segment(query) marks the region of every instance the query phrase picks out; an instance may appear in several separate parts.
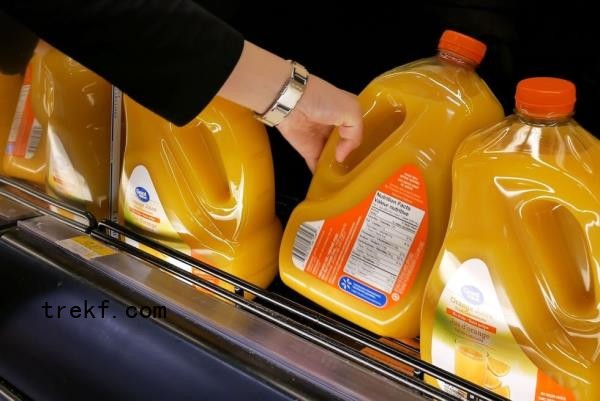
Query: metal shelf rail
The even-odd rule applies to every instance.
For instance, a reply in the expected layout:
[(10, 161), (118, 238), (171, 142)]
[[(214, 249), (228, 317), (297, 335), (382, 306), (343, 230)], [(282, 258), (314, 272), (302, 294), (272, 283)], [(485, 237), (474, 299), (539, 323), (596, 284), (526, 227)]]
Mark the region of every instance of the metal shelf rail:
[(21, 193), (43, 202), (48, 205), (67, 212), (78, 217), (87, 223), (87, 224), (80, 221), (68, 218), (49, 208), (44, 208), (33, 202), (4, 187), (0, 187), (0, 195), (9, 199), (17, 203), (35, 210), (41, 213), (52, 216), (59, 219), (70, 226), (88, 233), (97, 226), (97, 221), (94, 215), (87, 211), (76, 208), (62, 201), (40, 192), (34, 188), (20, 181), (2, 176), (0, 174), (0, 183), (7, 187), (14, 189)]
[[(191, 284), (199, 287), (218, 297), (226, 300), (247, 311), (350, 360), (433, 399), (459, 401), (460, 399), (426, 383), (423, 379), (424, 375), (429, 375), (469, 394), (469, 400), (478, 401), (507, 401), (507, 399), (419, 359), (408, 352), (414, 352), (414, 348), (396, 341), (397, 346), (406, 348), (407, 353), (381, 342), (376, 336), (356, 329), (270, 291), (262, 289), (227, 273), (142, 236), (118, 224), (108, 220), (97, 221), (91, 213), (76, 208), (42, 193), (18, 181), (0, 176), (0, 183), (24, 193), (54, 208), (66, 211), (86, 221), (87, 225), (21, 197), (13, 192), (0, 187), (0, 195), (5, 196), (16, 202), (34, 209), (40, 213), (52, 216), (74, 228), (114, 247), (125, 251)], [(185, 270), (124, 242), (125, 238), (135, 241), (148, 247), (154, 251), (177, 260), (234, 287), (235, 291), (231, 292)], [(366, 347), (413, 369), (413, 375), (401, 372), (353, 347), (351, 343)], [(262, 303), (247, 299), (244, 294), (251, 294)]]

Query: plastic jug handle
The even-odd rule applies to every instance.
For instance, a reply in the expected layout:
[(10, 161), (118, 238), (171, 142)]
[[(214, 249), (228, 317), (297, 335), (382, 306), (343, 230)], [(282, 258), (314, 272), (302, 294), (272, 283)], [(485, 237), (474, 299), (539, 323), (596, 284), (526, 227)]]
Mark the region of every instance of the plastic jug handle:
[[(194, 166), (190, 166), (202, 182), (205, 198), (204, 207), (210, 209), (210, 214), (215, 215), (224, 214), (231, 216), (232, 211), (243, 206), (239, 211), (243, 215), (245, 208), (262, 209), (260, 213), (249, 213), (244, 218), (274, 214), (274, 183), (272, 162), (268, 138), (265, 127), (254, 119), (250, 111), (216, 96), (193, 123), (199, 125), (197, 134), (202, 136), (204, 145), (201, 150), (196, 146), (192, 151), (196, 153), (194, 159)], [(182, 151), (187, 151), (185, 142), (181, 142)]]
[(600, 211), (590, 208), (586, 210), (577, 209), (571, 204), (566, 202), (562, 202), (562, 206), (567, 210), (579, 225), (584, 242), (591, 282), (591, 290), (593, 293), (593, 303), (591, 313), (596, 313), (596, 317), (600, 317)]
[(397, 154), (386, 151), (408, 134), (418, 122), (426, 107), (424, 103), (410, 97), (398, 90), (386, 87), (379, 87), (375, 89), (368, 87), (358, 96), (362, 108), (365, 112), (363, 118), (364, 125), (363, 138), (360, 146), (351, 153), (343, 163), (338, 163), (335, 159), (335, 149), (340, 140), (339, 132), (335, 128), (320, 158), (318, 166), (307, 197), (319, 197), (319, 193), (325, 191), (333, 191), (344, 186), (362, 172), (375, 161), (382, 161), (386, 158), (398, 158)]
[[(563, 232), (567, 223), (569, 227), (565, 229), (573, 232), (567, 239), (570, 243), (564, 243), (561, 251), (570, 253), (572, 257), (579, 257), (579, 260), (572, 260), (570, 268), (578, 269), (579, 274), (588, 274), (582, 281), (586, 288), (585, 292), (589, 294), (587, 302), (582, 302), (581, 294), (573, 287), (568, 292), (572, 299), (568, 300), (570, 305), (574, 305), (574, 310), (567, 310), (563, 313), (557, 308), (557, 316), (565, 325), (572, 326), (593, 324), (598, 325), (600, 317), (600, 212), (592, 206), (582, 208), (578, 208), (563, 199), (552, 197), (542, 197), (532, 199), (532, 210), (538, 209), (540, 202), (546, 202), (546, 206), (563, 215), (553, 214), (552, 217), (557, 220), (561, 219)], [(556, 269), (556, 263), (539, 263), (539, 272), (544, 282), (549, 284), (546, 289), (553, 299), (560, 299), (554, 289), (555, 285), (565, 286), (564, 270)], [(531, 249), (530, 251), (543, 253), (548, 251), (541, 242), (537, 242), (537, 249)]]
[[(563, 386), (570, 387), (563, 374), (555, 375), (557, 365), (565, 372), (581, 372), (581, 363), (592, 362), (597, 358), (594, 351), (589, 351), (596, 346), (588, 347), (590, 341), (596, 342), (589, 334), (598, 332), (600, 325), (600, 212), (597, 208), (597, 200), (589, 193), (584, 193), (577, 207), (562, 198), (550, 187), (538, 182), (530, 182), (531, 187), (527, 190), (524, 180), (518, 180), (519, 186), (513, 188), (521, 194), (513, 197), (510, 207), (514, 208), (516, 233), (527, 258), (531, 258), (530, 263), (535, 269), (532, 285), (540, 285), (549, 313), (562, 328), (547, 332), (553, 338), (551, 348), (561, 351), (548, 353), (547, 339), (533, 344), (531, 350), (541, 358), (534, 361)], [(582, 188), (575, 184), (571, 186), (563, 180), (560, 192), (568, 194), (581, 193)], [(578, 381), (582, 379), (572, 375), (571, 379)], [(575, 279), (570, 280), (569, 273), (574, 274)], [(566, 260), (560, 259), (567, 252)], [(569, 232), (568, 236), (563, 236), (564, 232)], [(545, 241), (556, 240), (550, 244)], [(577, 277), (578, 273), (585, 277)], [(514, 181), (511, 177), (506, 180)]]

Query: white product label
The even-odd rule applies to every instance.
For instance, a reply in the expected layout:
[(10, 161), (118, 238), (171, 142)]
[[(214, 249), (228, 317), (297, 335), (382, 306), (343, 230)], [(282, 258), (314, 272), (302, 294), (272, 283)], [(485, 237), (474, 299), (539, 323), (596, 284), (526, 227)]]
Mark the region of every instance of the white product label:
[(89, 202), (93, 201), (90, 189), (86, 180), (74, 167), (69, 156), (60, 139), (51, 126), (48, 126), (48, 133), (49, 152), (48, 167), (48, 183), (51, 188), (59, 194), (66, 197), (80, 201)]
[[(486, 264), (481, 259), (471, 259), (464, 262), (450, 279), (441, 296), (437, 307), (432, 340), (432, 360), (433, 364), (500, 395), (516, 401), (573, 400), (571, 392), (562, 388), (539, 370), (528, 358), (514, 338), (505, 319), (497, 294)], [(465, 400), (475, 399), (464, 392), (444, 383), (439, 383), (442, 389)], [(444, 270), (444, 263), (453, 263), (446, 259), (442, 259), (440, 269)]]
[(158, 235), (173, 238), (178, 238), (178, 234), (173, 227), (166, 214), (152, 180), (145, 166), (139, 165), (134, 168), (126, 185), (124, 212), (124, 217), (127, 222), (142, 229)]

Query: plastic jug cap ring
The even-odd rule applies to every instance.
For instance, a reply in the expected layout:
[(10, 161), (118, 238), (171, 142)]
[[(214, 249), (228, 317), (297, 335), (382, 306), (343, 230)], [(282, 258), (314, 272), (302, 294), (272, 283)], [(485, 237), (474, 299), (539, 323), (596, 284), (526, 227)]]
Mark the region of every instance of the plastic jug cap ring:
[(445, 30), (440, 38), (438, 46), (439, 49), (449, 51), (467, 59), (477, 64), (480, 64), (484, 57), (487, 49), (487, 47), (483, 42), (461, 33), (451, 30)]
[(518, 83), (515, 96), (516, 108), (518, 112), (534, 117), (550, 118), (567, 116), (573, 112), (576, 99), (576, 87), (572, 82), (562, 79), (550, 77), (536, 77), (522, 80)]

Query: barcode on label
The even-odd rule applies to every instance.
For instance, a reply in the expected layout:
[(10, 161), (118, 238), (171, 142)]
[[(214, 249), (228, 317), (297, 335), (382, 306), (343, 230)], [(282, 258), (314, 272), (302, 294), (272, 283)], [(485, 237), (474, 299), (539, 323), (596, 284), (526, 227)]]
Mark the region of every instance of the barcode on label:
[(439, 382), (442, 390), (447, 393), (459, 399), (466, 401), (482, 401), (482, 399), (478, 397), (463, 390), (443, 382)]
[(295, 266), (303, 270), (305, 267), (314, 245), (324, 222), (322, 219), (321, 221), (305, 222), (301, 224), (297, 232), (292, 252), (292, 259)]
[(9, 148), (7, 148), (7, 153), (12, 154), (13, 148), (18, 136), (20, 128), (22, 124), (23, 116), (27, 103), (31, 87), (30, 85), (23, 85), (20, 92), (19, 98), (15, 112), (12, 122), (8, 139)]
[(26, 156), (27, 159), (31, 159), (35, 154), (39, 145), (41, 139), (42, 133), (42, 127), (38, 121), (34, 120), (31, 131), (27, 147)]

